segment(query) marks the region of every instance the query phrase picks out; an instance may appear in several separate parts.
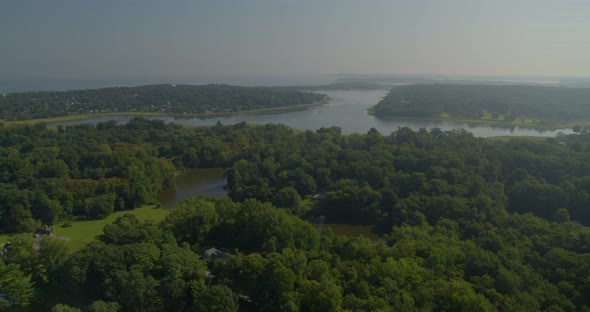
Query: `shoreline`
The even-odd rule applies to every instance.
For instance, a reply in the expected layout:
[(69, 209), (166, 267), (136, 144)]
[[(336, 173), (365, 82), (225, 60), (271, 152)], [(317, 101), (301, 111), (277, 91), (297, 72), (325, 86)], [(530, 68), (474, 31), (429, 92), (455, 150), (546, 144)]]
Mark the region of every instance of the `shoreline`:
[(79, 121), (98, 117), (119, 116), (131, 116), (140, 117), (144, 116), (151, 117), (173, 117), (181, 119), (186, 118), (226, 116), (240, 114), (248, 114), (272, 112), (278, 112), (303, 109), (311, 107), (326, 105), (330, 99), (324, 99), (326, 100), (318, 101), (313, 103), (301, 104), (289, 106), (281, 106), (277, 107), (242, 110), (231, 112), (220, 112), (198, 113), (183, 114), (159, 112), (116, 112), (94, 113), (75, 114), (52, 117), (44, 118), (39, 118), (23, 120), (0, 120), (0, 124), (7, 126), (30, 125), (41, 123), (52, 123), (68, 121)]
[(493, 126), (497, 126), (503, 128), (511, 128), (515, 127), (532, 129), (541, 131), (570, 129), (576, 126), (582, 126), (580, 127), (590, 126), (590, 122), (586, 121), (572, 121), (550, 122), (546, 123), (540, 122), (533, 123), (515, 122), (507, 122), (494, 120), (478, 119), (472, 119), (456, 117), (416, 117), (394, 116), (379, 116), (375, 115), (373, 110), (369, 107), (368, 114), (378, 119), (387, 120), (402, 120), (443, 121), (461, 123), (472, 124), (474, 125), (481, 124)]

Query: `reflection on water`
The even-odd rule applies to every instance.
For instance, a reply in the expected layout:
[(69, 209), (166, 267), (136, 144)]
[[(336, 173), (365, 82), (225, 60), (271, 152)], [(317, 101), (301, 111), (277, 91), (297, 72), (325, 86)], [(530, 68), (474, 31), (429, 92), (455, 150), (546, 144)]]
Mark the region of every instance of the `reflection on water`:
[(167, 208), (170, 208), (180, 201), (187, 199), (194, 196), (202, 195), (220, 197), (228, 196), (224, 188), (226, 181), (224, 174), (224, 169), (220, 168), (206, 168), (204, 169), (195, 169), (184, 172), (177, 176), (175, 186), (169, 189), (161, 191), (156, 198)]
[[(565, 129), (542, 131), (529, 128), (517, 127), (503, 127), (495, 125), (475, 124), (447, 121), (403, 119), (381, 119), (367, 114), (367, 109), (379, 102), (386, 94), (386, 90), (373, 90), (369, 91), (359, 90), (330, 90), (317, 92), (326, 94), (332, 99), (329, 104), (295, 111), (287, 111), (268, 113), (236, 114), (225, 116), (185, 118), (180, 119), (170, 116), (148, 117), (152, 119), (157, 119), (178, 124), (197, 126), (208, 126), (213, 125), (220, 121), (224, 124), (229, 125), (239, 123), (243, 121), (254, 124), (280, 123), (299, 130), (316, 130), (322, 127), (336, 126), (341, 128), (344, 134), (355, 133), (367, 133), (371, 128), (375, 128), (385, 136), (401, 127), (408, 127), (415, 130), (422, 128), (430, 129), (439, 128), (444, 131), (459, 128), (464, 128), (479, 137), (502, 136), (538, 136), (551, 137), (555, 136), (560, 132), (567, 134), (573, 133), (572, 129)], [(115, 120), (121, 123), (126, 123), (134, 116), (104, 116), (83, 120), (54, 123), (48, 123), (48, 125), (63, 125), (85, 123), (94, 123), (111, 120)]]

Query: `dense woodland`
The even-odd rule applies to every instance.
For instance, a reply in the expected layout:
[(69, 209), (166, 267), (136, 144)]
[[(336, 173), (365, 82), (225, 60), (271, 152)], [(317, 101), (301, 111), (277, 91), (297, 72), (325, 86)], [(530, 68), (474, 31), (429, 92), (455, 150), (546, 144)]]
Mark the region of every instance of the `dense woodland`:
[(511, 122), (517, 118), (525, 118), (538, 119), (543, 121), (584, 120), (590, 119), (590, 88), (574, 88), (514, 85), (509, 86), (445, 84), (417, 84), (400, 86), (392, 88), (385, 98), (374, 107), (374, 115), (379, 116), (422, 117), (438, 117), (445, 114), (455, 117), (474, 119), (482, 118), (487, 112), (494, 119), (500, 119), (507, 122)]
[(293, 106), (297, 105), (319, 103), (327, 99), (324, 95), (277, 87), (244, 87), (224, 85), (176, 85), (166, 84), (134, 87), (117, 87), (97, 89), (66, 91), (53, 91), (10, 93), (0, 96), (0, 119), (11, 120), (29, 119), (61, 116), (74, 114), (128, 112), (149, 112), (179, 114), (219, 113)]
[[(282, 125), (251, 126), (244, 123), (192, 129), (139, 118), (120, 126), (113, 122), (46, 129), (44, 125), (0, 128), (0, 170), (1, 175), (0, 223), (4, 232), (22, 232), (0, 256), (0, 310), (17, 311), (240, 311), (590, 311), (590, 201), (590, 132), (539, 140), (527, 139), (496, 140), (477, 138), (463, 129), (445, 132), (436, 129), (415, 131), (406, 128), (384, 135), (373, 129), (366, 134), (342, 135), (338, 127), (299, 132)], [(101, 218), (115, 210), (125, 210), (154, 201), (155, 193), (173, 181), (175, 171), (200, 167), (226, 167), (230, 198), (195, 198), (179, 203), (162, 223), (141, 222), (130, 214), (105, 227), (100, 240), (70, 254), (60, 239), (33, 240), (30, 230), (41, 224), (56, 224), (76, 218)], [(320, 234), (306, 220), (322, 215), (330, 222), (369, 224), (382, 234), (384, 243), (338, 236), (326, 229)], [(228, 254), (217, 259), (202, 258), (203, 251), (214, 246)]]

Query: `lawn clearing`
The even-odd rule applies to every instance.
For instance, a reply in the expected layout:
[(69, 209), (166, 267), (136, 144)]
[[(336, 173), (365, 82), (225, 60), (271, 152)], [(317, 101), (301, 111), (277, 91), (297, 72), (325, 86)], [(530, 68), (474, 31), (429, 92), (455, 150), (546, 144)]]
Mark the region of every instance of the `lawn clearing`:
[[(155, 222), (159, 222), (163, 220), (169, 212), (168, 210), (161, 208), (155, 208), (155, 206), (143, 206), (132, 210), (115, 212), (106, 218), (101, 220), (77, 221), (71, 221), (71, 227), (63, 227), (59, 224), (55, 226), (55, 231), (57, 236), (67, 241), (66, 246), (71, 250), (76, 250), (95, 240), (102, 234), (102, 230), (105, 225), (111, 223), (117, 219), (117, 218), (126, 214), (133, 214), (141, 220), (150, 220)], [(0, 235), (0, 246), (11, 239), (16, 234), (6, 234), (4, 235)]]

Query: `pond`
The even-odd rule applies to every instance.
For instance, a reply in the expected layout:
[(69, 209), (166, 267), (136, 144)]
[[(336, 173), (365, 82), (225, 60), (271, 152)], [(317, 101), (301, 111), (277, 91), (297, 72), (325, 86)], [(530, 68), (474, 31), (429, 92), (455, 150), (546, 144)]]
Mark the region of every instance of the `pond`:
[(169, 208), (175, 206), (178, 202), (194, 196), (202, 195), (218, 197), (223, 197), (227, 196), (226, 190), (224, 188), (226, 181), (224, 174), (225, 170), (222, 168), (206, 168), (202, 169), (194, 169), (180, 173), (176, 178), (175, 185), (171, 188), (161, 191), (156, 198), (161, 202), (164, 207)]

